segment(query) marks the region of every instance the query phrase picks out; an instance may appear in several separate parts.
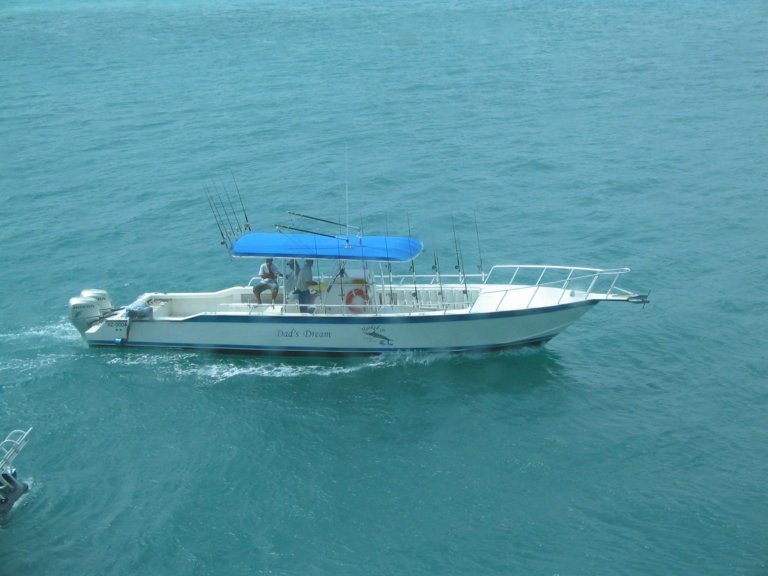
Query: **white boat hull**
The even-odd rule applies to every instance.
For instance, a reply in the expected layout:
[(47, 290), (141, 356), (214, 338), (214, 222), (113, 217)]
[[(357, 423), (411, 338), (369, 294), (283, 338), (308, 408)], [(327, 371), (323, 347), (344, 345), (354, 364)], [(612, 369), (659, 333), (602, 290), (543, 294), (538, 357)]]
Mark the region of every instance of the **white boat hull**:
[(209, 313), (186, 318), (134, 320), (119, 317), (107, 318), (85, 331), (83, 335), (90, 346), (119, 346), (197, 349), (259, 353), (320, 354), (374, 354), (403, 351), (443, 351), (452, 352), (495, 349), (544, 343), (558, 334), (583, 315), (598, 300), (588, 300), (542, 308), (507, 311), (472, 313), (465, 311), (455, 311), (401, 315), (394, 314), (329, 316), (292, 313), (281, 313), (253, 315), (246, 313)]
[[(251, 285), (230, 287), (216, 292), (175, 293), (147, 293), (125, 308), (114, 309), (107, 291), (88, 289), (70, 300), (70, 319), (91, 347), (151, 347), (284, 354), (376, 354), (401, 351), (452, 352), (488, 350), (545, 343), (569, 326), (600, 301), (646, 302), (648, 297), (616, 288), (615, 279), (626, 271), (515, 265), (494, 267), (480, 282), (446, 282), (445, 276), (431, 277), (415, 282), (414, 277), (374, 276), (364, 273), (320, 277), (311, 304), (300, 304), (280, 287), (273, 304), (270, 292), (264, 294), (270, 303), (259, 302)], [(518, 281), (528, 271), (539, 279), (531, 284)], [(559, 280), (544, 282), (546, 273), (560, 273)], [(498, 276), (505, 272), (504, 282), (489, 283), (489, 276)], [(596, 290), (601, 278), (609, 281), (608, 289)]]

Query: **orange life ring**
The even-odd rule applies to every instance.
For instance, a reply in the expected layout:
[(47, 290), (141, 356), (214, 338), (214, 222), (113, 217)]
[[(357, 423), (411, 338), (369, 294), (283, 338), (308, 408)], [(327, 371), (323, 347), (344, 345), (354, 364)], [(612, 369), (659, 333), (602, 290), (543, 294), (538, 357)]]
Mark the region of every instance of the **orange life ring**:
[[(345, 303), (349, 311), (356, 314), (362, 314), (365, 310), (363, 306), (368, 305), (369, 299), (367, 294), (364, 290), (357, 288), (346, 293)], [(356, 298), (358, 300), (362, 300), (363, 304), (361, 305), (355, 305)]]

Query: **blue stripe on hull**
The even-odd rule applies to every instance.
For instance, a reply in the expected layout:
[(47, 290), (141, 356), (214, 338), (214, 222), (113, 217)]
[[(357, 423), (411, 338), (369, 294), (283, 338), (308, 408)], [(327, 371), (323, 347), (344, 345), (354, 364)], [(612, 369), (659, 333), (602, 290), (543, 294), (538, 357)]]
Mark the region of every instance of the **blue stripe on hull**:
[(117, 343), (113, 341), (95, 341), (89, 342), (89, 346), (96, 348), (162, 348), (186, 350), (195, 350), (215, 352), (273, 355), (312, 356), (326, 356), (330, 355), (345, 356), (367, 356), (387, 353), (410, 352), (450, 353), (488, 351), (541, 345), (549, 341), (555, 335), (550, 335), (545, 337), (521, 341), (490, 345), (464, 347), (436, 348), (423, 347), (419, 348), (359, 348), (354, 350), (334, 348), (313, 348), (289, 347), (209, 345), (203, 345), (179, 343), (163, 343), (139, 342)]
[(351, 315), (335, 317), (331, 316), (319, 316), (295, 314), (255, 316), (231, 315), (197, 315), (181, 320), (174, 321), (189, 323), (275, 323), (326, 324), (398, 324), (402, 323), (415, 324), (441, 322), (453, 322), (474, 321), (527, 316), (558, 311), (585, 306), (593, 306), (597, 304), (597, 300), (586, 301), (534, 309), (478, 313), (450, 314), (438, 314), (426, 316)]

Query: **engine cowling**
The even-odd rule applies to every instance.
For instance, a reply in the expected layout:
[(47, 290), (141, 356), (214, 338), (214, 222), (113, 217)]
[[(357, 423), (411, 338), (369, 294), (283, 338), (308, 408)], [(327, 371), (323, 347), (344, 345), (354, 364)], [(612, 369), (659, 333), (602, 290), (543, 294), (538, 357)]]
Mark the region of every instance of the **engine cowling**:
[(69, 299), (69, 317), (70, 321), (77, 329), (82, 334), (101, 317), (101, 304), (96, 298), (79, 296)]
[(113, 304), (110, 296), (107, 291), (98, 289), (86, 289), (81, 292), (80, 296), (84, 298), (91, 298), (95, 300), (99, 303), (99, 310), (101, 315), (104, 315), (114, 310)]

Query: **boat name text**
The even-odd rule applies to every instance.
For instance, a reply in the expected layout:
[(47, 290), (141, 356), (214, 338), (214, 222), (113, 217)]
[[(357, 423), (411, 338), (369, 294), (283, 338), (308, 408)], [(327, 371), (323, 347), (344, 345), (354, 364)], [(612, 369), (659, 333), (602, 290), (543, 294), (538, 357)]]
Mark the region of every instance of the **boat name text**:
[(283, 330), (282, 329), (277, 331), (277, 336), (281, 338), (298, 338), (302, 336), (305, 338), (331, 338), (331, 331), (322, 331), (307, 329), (302, 331), (297, 329)]

